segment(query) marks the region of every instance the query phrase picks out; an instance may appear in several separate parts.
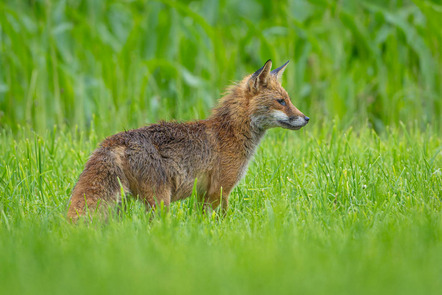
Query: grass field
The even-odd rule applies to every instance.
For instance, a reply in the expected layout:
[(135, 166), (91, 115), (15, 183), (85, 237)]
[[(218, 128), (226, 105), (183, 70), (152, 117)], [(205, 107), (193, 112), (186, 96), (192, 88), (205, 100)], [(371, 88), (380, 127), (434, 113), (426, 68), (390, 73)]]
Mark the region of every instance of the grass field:
[(103, 293), (114, 294), (126, 293), (239, 294), (319, 293), (344, 294), (438, 294), (442, 285), (442, 233), (441, 198), (442, 178), (441, 139), (428, 130), (423, 133), (413, 130), (390, 130), (380, 137), (368, 129), (360, 133), (349, 130), (343, 132), (332, 126), (312, 127), (298, 133), (280, 130), (271, 131), (259, 149), (244, 181), (234, 190), (228, 215), (223, 219), (202, 214), (195, 210), (192, 199), (172, 205), (170, 214), (156, 215), (151, 222), (139, 203), (129, 200), (126, 214), (107, 223), (73, 226), (64, 220), (70, 191), (90, 151), (99, 140), (93, 132), (88, 136), (80, 132), (74, 133), (55, 130), (40, 136), (22, 131), (19, 135), (28, 139), (17, 141), (5, 132), (1, 136), (0, 147), (2, 155), (0, 165), (2, 191), (0, 239), (0, 283), (4, 294), (74, 293), (91, 294)]
[[(7, 1), (0, 2), (0, 294), (439, 294), (442, 289), (442, 57), (441, 1), (232, 1), (103, 1)], [(283, 82), (295, 105), (312, 119), (302, 131), (270, 130), (260, 146), (246, 176), (231, 194), (231, 205), (225, 217), (202, 214), (195, 205), (195, 196), (172, 205), (169, 213), (146, 214), (141, 203), (128, 198), (126, 211), (106, 222), (72, 225), (65, 218), (71, 191), (89, 155), (105, 136), (162, 119), (190, 120), (206, 117), (226, 85), (259, 68), (270, 57), (276, 66), (291, 59)]]

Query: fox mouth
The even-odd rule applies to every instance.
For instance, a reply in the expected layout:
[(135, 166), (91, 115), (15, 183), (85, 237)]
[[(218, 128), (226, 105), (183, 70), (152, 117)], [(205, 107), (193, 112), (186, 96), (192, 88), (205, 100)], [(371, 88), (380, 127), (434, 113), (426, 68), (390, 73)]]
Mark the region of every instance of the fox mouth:
[(298, 130), (305, 126), (305, 124), (301, 126), (297, 125), (293, 125), (289, 123), (286, 121), (279, 120), (277, 121), (281, 126), (281, 127), (292, 130)]

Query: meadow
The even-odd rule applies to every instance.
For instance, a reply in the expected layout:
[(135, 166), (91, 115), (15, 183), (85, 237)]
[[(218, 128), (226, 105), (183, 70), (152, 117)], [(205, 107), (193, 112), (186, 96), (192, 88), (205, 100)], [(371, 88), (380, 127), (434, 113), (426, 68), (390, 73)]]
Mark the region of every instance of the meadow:
[[(442, 88), (442, 32), (438, 23), (442, 16), (441, 1), (199, 1), (24, 1), (4, 0), (0, 6), (0, 294), (315, 294), (439, 294), (442, 287)], [(225, 217), (199, 212), (194, 197), (172, 204), (169, 212), (147, 213), (139, 202), (127, 197), (126, 210), (104, 222), (71, 225), (65, 218), (71, 191), (89, 155), (107, 135), (162, 120), (189, 120), (206, 118), (227, 85), (258, 68), (270, 57), (276, 66), (290, 60), (283, 82), (295, 105), (312, 119), (302, 131), (270, 130), (259, 147), (246, 176), (232, 192), (230, 207)]]

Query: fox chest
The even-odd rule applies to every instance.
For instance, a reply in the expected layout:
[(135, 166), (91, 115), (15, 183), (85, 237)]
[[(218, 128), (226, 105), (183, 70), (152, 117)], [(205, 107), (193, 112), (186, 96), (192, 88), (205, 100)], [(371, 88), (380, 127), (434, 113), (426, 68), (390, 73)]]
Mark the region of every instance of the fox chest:
[(240, 166), (238, 171), (237, 178), (235, 184), (239, 182), (245, 175), (247, 171), (248, 167), (249, 161), (247, 161), (242, 165)]

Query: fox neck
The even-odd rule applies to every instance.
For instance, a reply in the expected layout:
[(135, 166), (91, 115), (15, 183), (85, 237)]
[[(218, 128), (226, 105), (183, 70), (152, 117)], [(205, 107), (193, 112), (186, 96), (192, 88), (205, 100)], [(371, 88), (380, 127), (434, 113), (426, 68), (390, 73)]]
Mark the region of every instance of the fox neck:
[(212, 115), (209, 119), (213, 125), (215, 133), (224, 148), (230, 148), (234, 149), (236, 153), (242, 156), (243, 160), (247, 161), (251, 158), (265, 133), (266, 129), (260, 128), (255, 124), (254, 125), (249, 109), (248, 98), (242, 93), (240, 89), (233, 89), (229, 94), (221, 99), (220, 103), (213, 111)]

